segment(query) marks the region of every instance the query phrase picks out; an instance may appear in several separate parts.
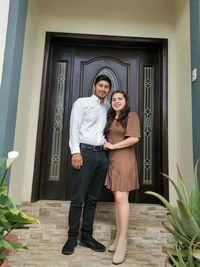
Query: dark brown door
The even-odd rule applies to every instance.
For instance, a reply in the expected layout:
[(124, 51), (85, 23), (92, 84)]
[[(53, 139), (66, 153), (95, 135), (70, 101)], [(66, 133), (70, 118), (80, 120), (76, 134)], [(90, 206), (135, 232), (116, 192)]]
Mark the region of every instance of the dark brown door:
[[(146, 198), (144, 194), (145, 190), (153, 190), (162, 193), (162, 183), (160, 177), (160, 172), (162, 169), (162, 140), (157, 136), (161, 136), (162, 125), (160, 124), (162, 120), (159, 108), (162, 104), (161, 97), (161, 69), (160, 48), (155, 45), (151, 47), (139, 47), (131, 46), (123, 43), (111, 43), (85, 39), (80, 42), (80, 40), (55, 37), (50, 39), (46, 59), (46, 67), (44, 67), (44, 84), (42, 88), (41, 105), (41, 129), (38, 130), (38, 144), (37, 153), (40, 160), (36, 161), (36, 169), (34, 178), (37, 183), (33, 184), (37, 193), (37, 199), (65, 199), (69, 200), (71, 196), (71, 173), (70, 152), (68, 144), (69, 136), (69, 121), (71, 108), (73, 103), (77, 98), (92, 95), (92, 86), (97, 75), (104, 73), (111, 78), (113, 86), (112, 90), (121, 89), (127, 92), (130, 98), (131, 109), (137, 112), (140, 118), (141, 126), (142, 138), (136, 149), (137, 155), (141, 189), (131, 193), (130, 198), (130, 202), (148, 202), (152, 200)], [(108, 189), (103, 188), (100, 201), (113, 201), (112, 193)], [(109, 103), (109, 96), (107, 100)]]

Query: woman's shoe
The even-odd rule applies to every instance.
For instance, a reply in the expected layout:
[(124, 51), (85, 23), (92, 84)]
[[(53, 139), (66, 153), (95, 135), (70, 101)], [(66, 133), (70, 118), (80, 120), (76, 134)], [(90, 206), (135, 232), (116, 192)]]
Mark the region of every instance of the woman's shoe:
[(112, 244), (108, 247), (108, 251), (111, 252), (115, 252), (116, 250), (119, 237), (119, 235), (117, 232), (115, 239)]
[(117, 247), (115, 253), (113, 257), (112, 263), (118, 265), (116, 264), (120, 264), (124, 262), (127, 248), (127, 240), (123, 240), (119, 239), (117, 245)]

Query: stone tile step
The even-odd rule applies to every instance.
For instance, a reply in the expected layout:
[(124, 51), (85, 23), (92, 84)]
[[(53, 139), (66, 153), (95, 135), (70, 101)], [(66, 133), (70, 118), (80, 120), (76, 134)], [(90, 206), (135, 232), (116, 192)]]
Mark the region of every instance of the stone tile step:
[[(19, 251), (14, 255), (9, 257), (9, 267), (63, 267), (96, 267), (113, 266), (112, 261), (113, 254), (107, 251), (103, 253), (98, 253), (91, 250), (87, 248), (82, 247), (78, 245), (75, 249), (74, 255), (66, 256), (61, 254), (62, 244), (54, 243), (36, 242), (29, 245), (29, 251)], [(162, 245), (144, 244), (139, 244), (129, 243), (127, 252), (126, 257), (126, 261), (119, 266), (126, 267), (159, 267), (164, 266), (164, 262), (165, 256), (162, 252)], [(108, 247), (109, 243), (104, 241), (104, 245)]]
[[(26, 212), (30, 212), (34, 216), (39, 217), (44, 220), (47, 219), (50, 221), (61, 220), (66, 221), (66, 216), (68, 213), (70, 202), (68, 201), (41, 201), (43, 200), (33, 203), (23, 203), (23, 208)], [(146, 222), (161, 222), (166, 219), (166, 210), (163, 206), (159, 205), (149, 204), (131, 204), (131, 212), (130, 219), (136, 220), (136, 222), (141, 220), (145, 223)], [(108, 202), (110, 203), (99, 202), (97, 206), (96, 213), (96, 218), (105, 218), (109, 220), (114, 220), (114, 203)], [(143, 219), (148, 219), (147, 221)]]
[[(20, 250), (14, 255), (9, 257), (10, 267), (19, 267), (23, 266), (32, 267), (80, 267), (85, 266), (89, 267), (114, 266), (112, 263), (112, 254), (107, 251), (103, 253), (97, 253), (89, 249), (77, 246), (74, 254), (69, 256), (65, 256), (61, 254), (61, 250), (67, 238), (67, 218), (69, 207), (69, 201), (39, 201), (35, 203), (24, 203), (23, 208), (27, 213), (40, 219), (41, 224), (30, 225), (30, 229), (16, 230), (20, 240), (28, 245), (29, 251)], [(164, 266), (164, 260), (165, 256), (162, 252), (162, 246), (174, 242), (162, 226), (161, 222), (166, 219), (166, 209), (159, 205), (137, 204), (131, 204), (131, 216), (129, 228), (129, 232), (128, 249), (125, 263), (121, 264), (122, 267), (142, 267), (146, 266), (159, 267)], [(94, 237), (100, 241), (106, 246), (110, 244), (114, 238), (115, 234), (114, 215), (114, 207), (113, 203), (98, 203), (94, 226)]]
[[(48, 240), (52, 239), (57, 240), (56, 239), (60, 240), (60, 236), (66, 236), (68, 227), (67, 218), (70, 202), (66, 201), (40, 201), (33, 203), (24, 203), (23, 208), (27, 213), (40, 219), (41, 224), (30, 225), (31, 231), (22, 234), (18, 231), (21, 239), (24, 235), (27, 238), (36, 238)], [(166, 209), (160, 205), (142, 204), (131, 204), (131, 214), (129, 226), (129, 239), (134, 241), (155, 242), (159, 242), (163, 239), (168, 239), (168, 235), (160, 223), (166, 219)], [(98, 203), (94, 224), (94, 237), (100, 240), (111, 240), (115, 237), (114, 203)]]

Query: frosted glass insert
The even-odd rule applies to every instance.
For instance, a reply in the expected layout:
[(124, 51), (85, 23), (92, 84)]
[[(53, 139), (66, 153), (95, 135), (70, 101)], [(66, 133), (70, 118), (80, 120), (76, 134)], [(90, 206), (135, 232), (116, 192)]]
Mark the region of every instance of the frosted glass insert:
[(143, 159), (144, 157), (143, 164), (143, 184), (151, 184), (153, 183), (152, 174), (152, 170), (153, 150), (153, 146), (152, 148), (153, 140), (153, 112), (154, 102), (153, 104), (154, 98), (153, 99), (154, 93), (154, 89), (153, 72), (153, 68), (151, 67), (144, 67), (144, 119), (143, 132), (144, 136), (143, 141)]
[(57, 71), (56, 76), (55, 87), (54, 98), (55, 96), (54, 104), (53, 125), (53, 130), (51, 148), (51, 156), (50, 171), (49, 180), (53, 180), (58, 181), (59, 179), (60, 174), (61, 158), (62, 136), (63, 123), (64, 101), (65, 90), (66, 78), (66, 71), (67, 63), (65, 62), (58, 62), (57, 65)]

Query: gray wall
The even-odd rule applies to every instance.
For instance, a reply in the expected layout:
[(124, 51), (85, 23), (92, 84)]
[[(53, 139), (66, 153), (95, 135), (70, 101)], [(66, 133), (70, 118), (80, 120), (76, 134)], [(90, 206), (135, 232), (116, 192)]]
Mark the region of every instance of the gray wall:
[[(192, 69), (197, 68), (197, 80), (192, 83), (192, 110), (193, 130), (193, 146), (194, 160), (194, 164), (196, 163), (197, 159), (200, 159), (200, 1), (198, 0), (190, 0), (190, 9), (191, 31), (191, 41)], [(200, 181), (200, 165), (199, 163), (198, 171), (199, 183)]]
[(2, 80), (0, 91), (0, 156), (6, 156), (8, 152), (13, 149), (14, 136), (15, 132), (16, 117), (18, 100), (19, 83), (20, 79), (21, 67), (23, 48), (26, 17), (28, 0), (10, 0), (9, 14), (8, 21), (8, 29), (6, 39), (6, 43), (4, 61), (3, 65)]

